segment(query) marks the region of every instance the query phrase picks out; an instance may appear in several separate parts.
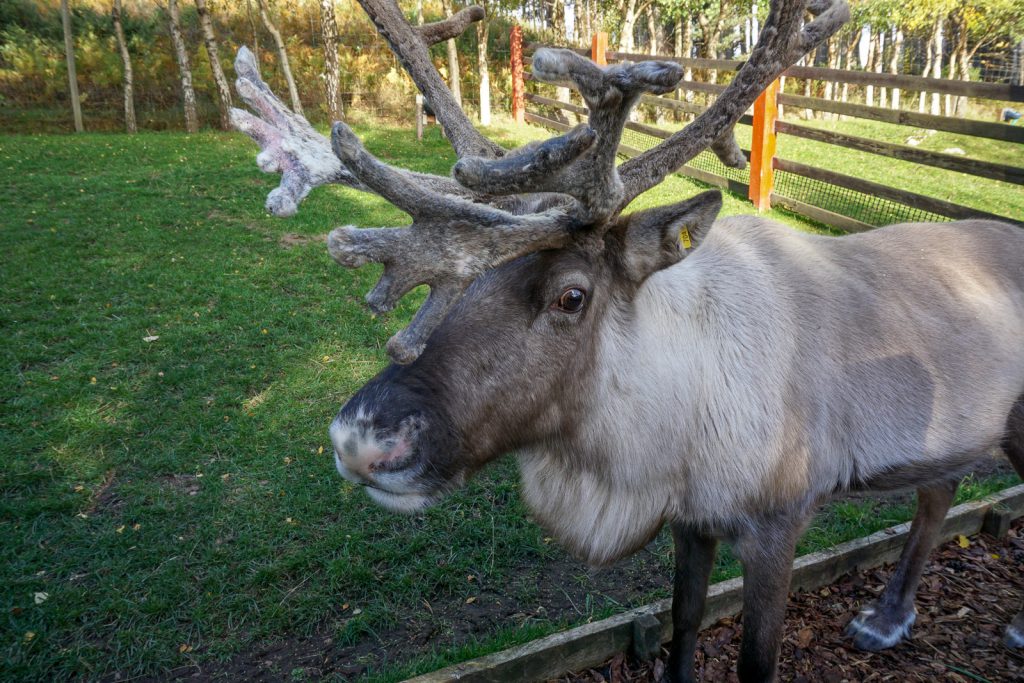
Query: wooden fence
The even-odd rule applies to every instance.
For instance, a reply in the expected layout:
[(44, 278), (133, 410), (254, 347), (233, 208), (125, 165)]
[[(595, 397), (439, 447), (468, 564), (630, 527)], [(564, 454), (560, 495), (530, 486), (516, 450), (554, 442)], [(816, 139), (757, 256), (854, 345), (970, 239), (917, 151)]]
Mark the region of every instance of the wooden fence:
[[(858, 231), (894, 222), (916, 220), (945, 220), (972, 217), (999, 218), (1024, 225), (1024, 215), (999, 215), (925, 195), (779, 157), (776, 153), (777, 135), (788, 136), (997, 181), (1014, 186), (1024, 185), (1024, 167), (990, 162), (817, 128), (779, 119), (780, 106), (965, 135), (1016, 144), (1024, 144), (1024, 127), (995, 122), (949, 117), (785, 93), (777, 80), (760, 95), (751, 112), (741, 118), (739, 123), (752, 126), (751, 150), (744, 150), (750, 162), (747, 170), (737, 172), (724, 166), (707, 150), (678, 172), (749, 197), (759, 211), (777, 205), (843, 230)], [(784, 77), (943, 94), (1012, 103), (1024, 102), (1024, 86), (936, 79), (913, 76), (795, 66), (786, 70)], [(561, 131), (571, 128), (567, 116), (586, 117), (586, 108), (560, 98), (525, 92), (522, 83), (513, 84), (513, 118)], [(721, 73), (736, 72), (743, 61), (664, 57), (608, 51), (606, 35), (594, 36), (592, 50), (575, 50), (601, 64), (616, 61), (670, 60), (692, 70), (715, 70)], [(626, 125), (619, 153), (632, 157), (669, 137), (672, 131), (630, 120)], [(706, 106), (680, 98), (644, 96), (640, 104), (674, 114), (699, 115)], [(691, 80), (680, 82), (680, 90), (717, 96), (728, 86)], [(512, 65), (513, 76), (531, 79), (523, 65), (529, 65), (531, 49), (516, 51), (522, 61)], [(1024, 161), (1024, 145), (1019, 156)]]

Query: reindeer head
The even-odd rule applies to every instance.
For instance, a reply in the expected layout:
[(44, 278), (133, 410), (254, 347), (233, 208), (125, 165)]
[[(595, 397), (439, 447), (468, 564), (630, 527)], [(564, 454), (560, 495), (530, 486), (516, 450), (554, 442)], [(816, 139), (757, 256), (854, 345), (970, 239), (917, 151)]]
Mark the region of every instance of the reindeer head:
[[(365, 298), (374, 312), (388, 311), (411, 289), (425, 283), (431, 292), (409, 325), (386, 345), (394, 363), (363, 387), (339, 412), (330, 429), (340, 474), (363, 485), (380, 504), (410, 512), (431, 503), (496, 455), (574, 432), (605, 321), (628, 318), (632, 298), (651, 274), (673, 265), (696, 247), (722, 205), (719, 192), (708, 192), (674, 205), (622, 216), (625, 206), (709, 145), (730, 166), (746, 163), (732, 135), (732, 126), (768, 83), (847, 19), (843, 1), (815, 0), (806, 9), (819, 16), (801, 28), (805, 7), (801, 0), (774, 2), (757, 47), (726, 92), (698, 119), (657, 147), (617, 167), (615, 161), (623, 127), (641, 94), (671, 92), (683, 75), (675, 62), (628, 63), (602, 68), (569, 50), (539, 49), (532, 60), (534, 78), (577, 88), (588, 106), (590, 120), (563, 135), (507, 153), (480, 136), (460, 112), (428, 63), (427, 44), (454, 31), (456, 21), (478, 18), (476, 11), (437, 25), (412, 29), (391, 0), (360, 0), (429, 99), (460, 157), (449, 178), (413, 173), (384, 164), (368, 153), (345, 123), (334, 124), (330, 145), (302, 118), (287, 110), (263, 83), (247, 49), (239, 50), (237, 90), (261, 117), (235, 110), (234, 123), (264, 147), (258, 161), (264, 170), (283, 172), (282, 185), (271, 193), (266, 206), (275, 213), (290, 215), (313, 186), (333, 181), (377, 193), (413, 217), (409, 227), (366, 229), (339, 227), (329, 234), (328, 249), (335, 260), (350, 268), (374, 261), (385, 266), (380, 281)], [(678, 237), (684, 228), (690, 237), (685, 246)]]

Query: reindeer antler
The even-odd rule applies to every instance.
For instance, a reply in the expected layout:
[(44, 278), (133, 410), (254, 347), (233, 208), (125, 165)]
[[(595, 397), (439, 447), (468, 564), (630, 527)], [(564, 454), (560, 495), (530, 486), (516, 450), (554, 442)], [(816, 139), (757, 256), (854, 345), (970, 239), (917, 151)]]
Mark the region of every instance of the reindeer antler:
[[(564, 135), (553, 139), (551, 147), (527, 146), (502, 159), (462, 158), (453, 169), (453, 176), (466, 187), (489, 194), (510, 194), (528, 192), (556, 192), (566, 194), (578, 200), (578, 220), (590, 224), (603, 223), (619, 211), (624, 192), (615, 164), (618, 145), (631, 109), (645, 92), (659, 94), (673, 90), (683, 76), (683, 69), (673, 62), (647, 61), (635, 64), (627, 63), (603, 68), (567, 49), (540, 49), (535, 53), (532, 64), (534, 78), (546, 82), (561, 85), (573, 85), (578, 89), (589, 107), (589, 127), (578, 127)], [(557, 148), (558, 156), (546, 154), (543, 163), (537, 163), (542, 152)]]
[(745, 162), (730, 129), (761, 90), (789, 65), (836, 30), (849, 16), (844, 0), (811, 0), (807, 9), (818, 17), (800, 30), (805, 0), (775, 0), (754, 53), (729, 87), (706, 112), (662, 144), (616, 168), (616, 152), (629, 112), (643, 93), (664, 93), (675, 88), (683, 73), (673, 62), (626, 63), (603, 68), (568, 50), (542, 49), (534, 55), (533, 72), (538, 80), (577, 87), (589, 107), (589, 123), (542, 143), (527, 145), (509, 154), (480, 134), (457, 105), (429, 60), (428, 45), (454, 36), (482, 17), (482, 10), (471, 6), (446, 20), (415, 29), (408, 24), (394, 0), (358, 0), (418, 86), (429, 99), (459, 158), (451, 179), (394, 168), (370, 156), (347, 125), (336, 123), (330, 141), (279, 101), (261, 79), (251, 53), (242, 47), (236, 61), (238, 92), (260, 116), (233, 109), (233, 122), (262, 146), (258, 161), (262, 170), (283, 172), (281, 185), (268, 195), (267, 208), (278, 215), (290, 215), (312, 188), (324, 183), (339, 183), (377, 193), (411, 215), (413, 224), (405, 228), (336, 228), (328, 237), (328, 249), (337, 262), (352, 268), (374, 261), (384, 265), (383, 275), (365, 299), (374, 312), (388, 311), (407, 292), (420, 284), (430, 285), (431, 293), (409, 326), (388, 341), (388, 352), (397, 363), (414, 361), (431, 333), (469, 283), (485, 271), (526, 253), (567, 245), (580, 231), (601, 231), (636, 196), (709, 146), (727, 163), (740, 166)]
[(343, 266), (356, 267), (372, 262), (383, 263), (385, 272), (365, 299), (374, 312), (388, 312), (406, 292), (421, 284), (430, 285), (430, 295), (409, 326), (392, 337), (387, 346), (390, 355), (398, 364), (410, 363), (419, 355), (428, 337), (466, 287), (483, 272), (514, 258), (537, 250), (564, 246), (571, 237), (573, 221), (563, 209), (557, 207), (541, 213), (518, 215), (497, 208), (434, 192), (404, 172), (381, 162), (368, 153), (351, 130), (344, 123), (335, 123), (332, 135), (334, 151), (365, 185), (413, 217), (412, 225), (406, 228), (359, 229), (351, 226), (336, 228), (328, 237), (328, 251)]
[[(849, 18), (849, 8), (845, 0), (811, 0), (805, 5), (803, 0), (774, 0), (756, 46), (732, 82), (713, 104), (692, 122), (657, 146), (623, 163), (619, 171), (626, 188), (620, 208), (624, 208), (638, 195), (657, 184), (710, 145), (720, 147), (728, 143), (721, 140), (724, 131), (729, 131), (762, 91), (788, 67), (839, 29)], [(800, 23), (806, 11), (817, 17), (801, 28)]]

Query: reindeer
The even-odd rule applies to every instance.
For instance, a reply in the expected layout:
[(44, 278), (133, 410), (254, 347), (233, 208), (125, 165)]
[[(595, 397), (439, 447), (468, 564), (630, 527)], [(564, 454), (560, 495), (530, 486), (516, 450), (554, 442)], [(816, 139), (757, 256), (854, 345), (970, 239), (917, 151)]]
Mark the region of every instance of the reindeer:
[[(989, 449), (1000, 444), (1019, 473), (1024, 468), (1024, 231), (992, 221), (899, 225), (842, 238), (804, 234), (755, 216), (716, 219), (722, 196), (713, 190), (668, 206), (622, 214), (629, 202), (708, 146), (731, 166), (745, 163), (730, 129), (767, 83), (847, 21), (848, 9), (843, 0), (775, 0), (757, 46), (730, 86), (703, 115), (658, 146), (616, 167), (616, 152), (629, 111), (642, 95), (675, 89), (682, 70), (670, 61), (600, 67), (568, 50), (539, 49), (532, 62), (535, 79), (578, 88), (589, 108), (589, 122), (550, 140), (507, 153), (479, 134), (460, 111), (429, 61), (428, 44), (455, 35), (483, 14), (477, 7), (418, 30), (410, 26), (392, 0), (359, 0), (434, 109), (459, 158), (450, 178), (399, 170), (374, 159), (345, 124), (334, 124), (330, 142), (282, 104), (263, 82), (248, 50), (239, 50), (237, 90), (259, 115), (234, 110), (233, 123), (260, 143), (260, 168), (283, 173), (266, 206), (277, 215), (291, 215), (313, 187), (334, 182), (379, 194), (412, 216), (409, 228), (337, 228), (328, 236), (328, 252), (343, 266), (383, 263), (383, 274), (366, 299), (373, 311), (385, 312), (416, 285), (429, 284), (430, 294), (411, 322), (386, 345), (393, 362), (349, 399), (329, 427), (338, 471), (386, 508), (412, 513), (436, 502), (497, 456), (516, 453), (524, 497), (540, 522), (575, 555), (598, 566), (644, 547), (666, 522), (672, 528), (676, 556), (671, 653), (667, 675), (673, 682), (694, 680), (694, 649), (717, 542), (732, 542), (744, 568), (743, 640), (737, 669), (741, 681), (774, 680), (795, 543), (819, 503), (840, 492), (915, 487), (919, 502), (910, 537), (889, 586), (848, 628), (855, 645), (868, 651), (891, 647), (910, 633), (915, 588), (960, 478)], [(1009, 645), (1024, 646), (1024, 612), (1006, 630)]]

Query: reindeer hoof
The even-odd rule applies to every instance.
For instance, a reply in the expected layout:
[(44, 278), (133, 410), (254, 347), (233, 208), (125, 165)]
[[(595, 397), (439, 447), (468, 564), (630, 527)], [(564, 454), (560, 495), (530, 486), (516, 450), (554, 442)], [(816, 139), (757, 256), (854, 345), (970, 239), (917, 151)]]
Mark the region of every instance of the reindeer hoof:
[(914, 610), (902, 613), (892, 608), (885, 608), (877, 606), (871, 606), (860, 612), (849, 624), (846, 629), (846, 635), (852, 638), (854, 646), (860, 650), (871, 651), (879, 651), (892, 647), (910, 635), (910, 629), (916, 618), (916, 614)]

